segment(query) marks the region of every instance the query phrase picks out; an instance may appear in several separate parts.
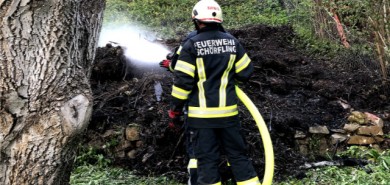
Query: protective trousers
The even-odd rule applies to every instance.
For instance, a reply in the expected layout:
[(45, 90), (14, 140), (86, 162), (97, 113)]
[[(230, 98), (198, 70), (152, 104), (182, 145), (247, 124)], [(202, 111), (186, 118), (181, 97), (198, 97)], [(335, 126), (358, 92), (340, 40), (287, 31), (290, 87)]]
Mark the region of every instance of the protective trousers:
[(191, 135), (193, 135), (193, 131), (189, 130), (189, 129), (187, 126), (185, 132), (187, 136), (186, 139), (187, 137), (186, 145), (187, 153), (190, 159), (189, 161), (188, 168), (187, 166), (189, 176), (188, 183), (188, 185), (197, 185), (198, 174), (197, 173), (197, 160), (195, 157), (193, 145), (193, 141), (192, 140)]
[(188, 126), (187, 117), (188, 119), (187, 109), (188, 111), (187, 104), (184, 108), (183, 113), (184, 111), (184, 121), (185, 119), (184, 127), (186, 139), (186, 148), (189, 159), (190, 159), (187, 167), (189, 178), (187, 184), (190, 185), (197, 185), (198, 174), (197, 173), (197, 160), (195, 157), (193, 146), (193, 142), (191, 136), (192, 134), (193, 136), (193, 131), (190, 130)]
[(232, 127), (222, 128), (189, 128), (195, 156), (198, 162), (198, 185), (209, 184), (219, 184), (221, 180), (218, 170), (218, 166), (220, 155), (220, 149), (224, 149), (231, 167), (234, 176), (237, 182), (241, 184), (246, 184), (241, 182), (250, 182), (254, 185), (253, 181), (258, 182), (257, 175), (251, 162), (246, 154), (247, 150), (244, 140), (240, 133), (240, 125), (238, 124)]
[(189, 176), (188, 183), (188, 185), (197, 185), (197, 181), (198, 177), (197, 172), (197, 160), (195, 158), (191, 158), (189, 161), (188, 168), (187, 166)]

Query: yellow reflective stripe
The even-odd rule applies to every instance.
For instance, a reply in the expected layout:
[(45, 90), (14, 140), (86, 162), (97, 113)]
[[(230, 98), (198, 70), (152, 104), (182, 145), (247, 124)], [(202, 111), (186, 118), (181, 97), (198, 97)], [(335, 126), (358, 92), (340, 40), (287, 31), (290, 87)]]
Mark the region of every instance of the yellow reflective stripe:
[(249, 65), (251, 61), (247, 54), (246, 54), (236, 63), (235, 67), (236, 69), (236, 73), (238, 73), (242, 71), (244, 69)]
[(201, 58), (197, 58), (196, 63), (198, 72), (199, 80), (197, 84), (198, 85), (199, 93), (198, 95), (199, 99), (199, 106), (202, 107), (206, 107), (206, 103), (205, 92), (203, 84), (206, 80), (206, 76), (203, 59)]
[(173, 96), (179, 99), (185, 100), (188, 99), (188, 95), (192, 92), (190, 91), (188, 91), (180, 88), (174, 85), (173, 84), (172, 90), (172, 94), (171, 92), (172, 96)]
[(202, 107), (189, 107), (188, 114), (189, 117), (200, 118), (216, 118), (227, 117), (231, 116), (238, 115), (238, 112), (237, 105), (231, 105), (233, 106), (221, 107), (211, 107), (206, 108)]
[(179, 55), (180, 55), (182, 48), (182, 46), (180, 46), (177, 51), (176, 54)]
[(180, 71), (189, 75), (193, 77), (194, 77), (195, 67), (195, 66), (191, 64), (181, 60), (178, 60), (177, 62), (174, 70)]
[(222, 183), (220, 182), (218, 182), (216, 183), (210, 185), (222, 185)]
[(251, 179), (245, 181), (237, 182), (237, 185), (261, 185), (260, 181), (259, 181), (258, 177), (255, 177)]
[(230, 58), (228, 65), (228, 66), (224, 72), (221, 79), (221, 83), (219, 91), (219, 106), (221, 107), (225, 107), (226, 105), (226, 89), (228, 82), (228, 77), (229, 73), (231, 70), (235, 60), (236, 56), (237, 55), (231, 55)]
[(197, 168), (197, 159), (190, 159), (190, 160), (187, 167), (188, 169), (193, 168)]
[(231, 166), (229, 162), (227, 162), (227, 166)]

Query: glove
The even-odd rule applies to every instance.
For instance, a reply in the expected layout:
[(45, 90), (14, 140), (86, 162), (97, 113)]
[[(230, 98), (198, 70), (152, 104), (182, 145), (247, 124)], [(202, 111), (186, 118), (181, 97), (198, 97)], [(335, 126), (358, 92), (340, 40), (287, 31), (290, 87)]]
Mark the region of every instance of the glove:
[(165, 68), (169, 70), (169, 65), (170, 67), (171, 60), (165, 59), (166, 60), (162, 60), (159, 64), (161, 68), (162, 67)]
[(182, 122), (181, 117), (183, 114), (180, 112), (176, 112), (172, 110), (169, 110), (168, 113), (170, 120), (168, 127), (173, 130), (177, 131), (181, 131), (180, 130), (183, 124), (183, 120)]

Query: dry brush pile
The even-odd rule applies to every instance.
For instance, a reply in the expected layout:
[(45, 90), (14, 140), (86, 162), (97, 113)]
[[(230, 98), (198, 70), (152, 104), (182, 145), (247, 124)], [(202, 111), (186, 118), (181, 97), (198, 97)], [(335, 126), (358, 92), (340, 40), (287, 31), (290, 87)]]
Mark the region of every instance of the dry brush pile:
[[(280, 178), (299, 173), (294, 169), (308, 161), (317, 159), (299, 152), (299, 147), (294, 138), (297, 131), (307, 132), (311, 126), (324, 125), (332, 129), (341, 128), (346, 122), (350, 111), (355, 110), (367, 111), (379, 115), (385, 121), (384, 132), (388, 130), (388, 119), (386, 110), (390, 109), (388, 101), (389, 95), (389, 88), (383, 84), (374, 69), (369, 68), (374, 61), (358, 56), (345, 54), (334, 59), (314, 58), (309, 55), (294, 48), (292, 41), (295, 37), (291, 27), (269, 27), (260, 25), (229, 31), (240, 40), (247, 50), (255, 66), (255, 72), (251, 80), (242, 86), (244, 90), (259, 109), (266, 121), (271, 134), (275, 152), (276, 178)], [(112, 159), (115, 165), (119, 165), (137, 171), (141, 174), (164, 174), (185, 182), (186, 176), (186, 167), (188, 160), (185, 150), (185, 135), (181, 132), (174, 132), (167, 128), (168, 120), (167, 113), (173, 75), (163, 69), (159, 69), (158, 65), (145, 68), (127, 64), (120, 46), (115, 47), (109, 45), (98, 49), (91, 81), (95, 99), (93, 115), (89, 128), (84, 137), (85, 144), (95, 147), (108, 158)], [(261, 178), (263, 173), (264, 161), (262, 142), (254, 122), (249, 113), (244, 106), (240, 104), (240, 110), (244, 137), (248, 140), (249, 153)], [(165, 43), (172, 47), (178, 44), (179, 40), (170, 40)], [(225, 171), (223, 175), (229, 175), (228, 171), (223, 167), (225, 163), (221, 162), (221, 170)], [(350, 105), (346, 109), (345, 104)]]

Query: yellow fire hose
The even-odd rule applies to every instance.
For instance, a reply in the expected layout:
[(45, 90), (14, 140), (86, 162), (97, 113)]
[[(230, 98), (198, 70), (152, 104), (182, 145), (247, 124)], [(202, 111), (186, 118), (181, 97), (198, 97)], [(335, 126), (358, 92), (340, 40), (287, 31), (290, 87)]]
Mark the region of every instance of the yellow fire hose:
[(260, 133), (263, 143), (263, 145), (265, 153), (265, 171), (263, 179), (263, 185), (271, 185), (272, 183), (273, 176), (274, 172), (274, 155), (272, 143), (268, 130), (263, 118), (254, 104), (244, 92), (237, 86), (236, 87), (236, 92), (239, 98), (247, 108), (251, 114), (255, 121)]

